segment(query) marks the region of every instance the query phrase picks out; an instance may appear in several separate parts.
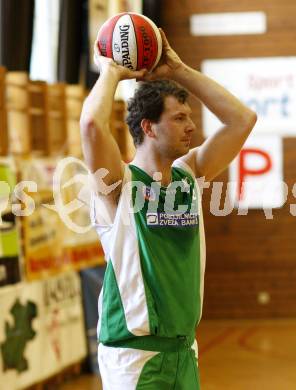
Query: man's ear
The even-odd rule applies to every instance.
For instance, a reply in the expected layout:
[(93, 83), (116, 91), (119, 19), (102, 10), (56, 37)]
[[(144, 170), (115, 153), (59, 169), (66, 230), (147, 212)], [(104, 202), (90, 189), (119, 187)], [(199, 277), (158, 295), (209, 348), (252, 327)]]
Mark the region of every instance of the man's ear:
[(141, 126), (143, 130), (143, 131), (148, 137), (155, 138), (155, 134), (153, 128), (153, 123), (148, 119), (142, 119), (141, 122)]

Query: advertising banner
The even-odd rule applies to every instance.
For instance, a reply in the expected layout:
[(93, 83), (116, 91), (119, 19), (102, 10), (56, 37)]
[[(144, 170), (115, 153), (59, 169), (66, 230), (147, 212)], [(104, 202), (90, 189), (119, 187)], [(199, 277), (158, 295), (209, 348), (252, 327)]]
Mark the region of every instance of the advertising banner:
[(280, 207), (285, 203), (286, 197), (283, 182), (283, 150), (282, 139), (278, 136), (257, 136), (250, 137), (237, 157), (230, 166), (230, 181), (232, 184), (230, 193), (232, 202), (236, 207), (261, 209), (262, 208), (268, 209)]
[(57, 163), (56, 159), (24, 159), (19, 163), (20, 177), (23, 182), (28, 181), (31, 188), (25, 187), (26, 193), (29, 198), (25, 198), (26, 204), (26, 212), (21, 219), (22, 223), (23, 242), (26, 274), (27, 279), (31, 280), (44, 277), (55, 274), (63, 270), (71, 268), (70, 260), (63, 246), (63, 238), (65, 234), (65, 227), (58, 214), (48, 207), (43, 206), (53, 204), (52, 184), (54, 171)]
[[(225, 87), (257, 113), (258, 119), (254, 130), (255, 134), (269, 134), (292, 137), (296, 136), (296, 112), (294, 108), (296, 104), (296, 57), (269, 57), (265, 58), (245, 58), (214, 60), (204, 60), (201, 65), (202, 72), (211, 77)], [(203, 127), (206, 137), (216, 132), (221, 125), (218, 119), (207, 109), (203, 106)]]
[(86, 354), (86, 339), (81, 294), (80, 279), (78, 274), (73, 271), (58, 276), (49, 278), (43, 281), (36, 281), (29, 283), (21, 283), (14, 286), (8, 286), (0, 289), (0, 305), (1, 309), (0, 326), (0, 390), (11, 390), (24, 389), (49, 377), (59, 372), (64, 368), (85, 358)]

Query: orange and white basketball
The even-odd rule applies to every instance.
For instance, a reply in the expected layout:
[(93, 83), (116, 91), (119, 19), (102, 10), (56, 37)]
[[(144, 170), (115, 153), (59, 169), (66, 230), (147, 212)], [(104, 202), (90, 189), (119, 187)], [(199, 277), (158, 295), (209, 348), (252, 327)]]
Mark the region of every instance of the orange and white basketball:
[(143, 15), (130, 12), (125, 12), (114, 16), (106, 21), (99, 30), (96, 43), (101, 54), (106, 57), (111, 58), (118, 64), (134, 70), (139, 70), (144, 68), (151, 71), (158, 63), (162, 52), (162, 41), (160, 33), (153, 21)]

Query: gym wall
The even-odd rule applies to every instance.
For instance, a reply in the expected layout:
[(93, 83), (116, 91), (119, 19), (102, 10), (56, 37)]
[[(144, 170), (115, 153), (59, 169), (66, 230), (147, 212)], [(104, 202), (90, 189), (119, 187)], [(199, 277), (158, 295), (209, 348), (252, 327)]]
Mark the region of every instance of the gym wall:
[[(284, 181), (288, 184), (289, 192), (287, 201), (283, 207), (273, 211), (273, 220), (266, 220), (262, 210), (250, 210), (247, 216), (238, 216), (235, 209), (230, 215), (222, 217), (213, 216), (209, 211), (209, 204), (212, 186), (204, 192), (204, 211), (207, 246), (207, 258), (205, 290), (204, 318), (214, 318), (291, 317), (296, 315), (296, 290), (295, 286), (296, 276), (296, 242), (295, 238), (296, 220), (290, 213), (290, 205), (296, 203), (292, 193), (292, 189), (296, 176), (295, 154), (296, 138), (283, 138), (284, 167), (283, 165)], [(185, 62), (198, 70), (203, 59), (219, 59), (276, 56), (295, 56), (296, 52), (295, 40), (296, 28), (295, 22), (296, 14), (296, 3), (289, 0), (250, 0), (237, 2), (233, 0), (212, 0), (194, 1), (164, 0), (162, 6), (162, 25), (173, 47)], [(247, 11), (264, 11), (267, 17), (267, 33), (259, 35), (247, 35), (198, 37), (190, 35), (189, 20), (190, 14), (221, 12), (245, 12)], [(192, 99), (193, 113), (198, 129), (194, 142), (195, 146), (203, 141), (200, 104)], [(226, 183), (228, 179), (228, 172), (226, 171), (214, 180)], [(225, 200), (222, 196), (221, 208)]]

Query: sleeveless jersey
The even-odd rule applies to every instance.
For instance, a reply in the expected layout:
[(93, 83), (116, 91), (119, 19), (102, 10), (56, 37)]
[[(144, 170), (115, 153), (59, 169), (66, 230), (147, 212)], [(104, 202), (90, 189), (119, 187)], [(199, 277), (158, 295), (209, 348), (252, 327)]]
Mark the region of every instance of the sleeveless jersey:
[[(116, 341), (129, 339), (136, 336), (153, 335), (165, 337), (192, 336), (201, 317), (203, 297), (205, 258), (205, 245), (201, 201), (197, 183), (186, 164), (179, 162), (172, 167), (172, 182), (167, 188), (162, 187), (145, 172), (136, 166), (130, 165), (126, 167), (121, 193), (114, 220), (111, 220), (99, 197), (92, 195), (91, 202), (91, 220), (99, 235), (107, 263), (103, 286), (99, 299), (98, 340), (104, 344)], [(96, 214), (100, 214), (100, 225), (96, 218)]]

